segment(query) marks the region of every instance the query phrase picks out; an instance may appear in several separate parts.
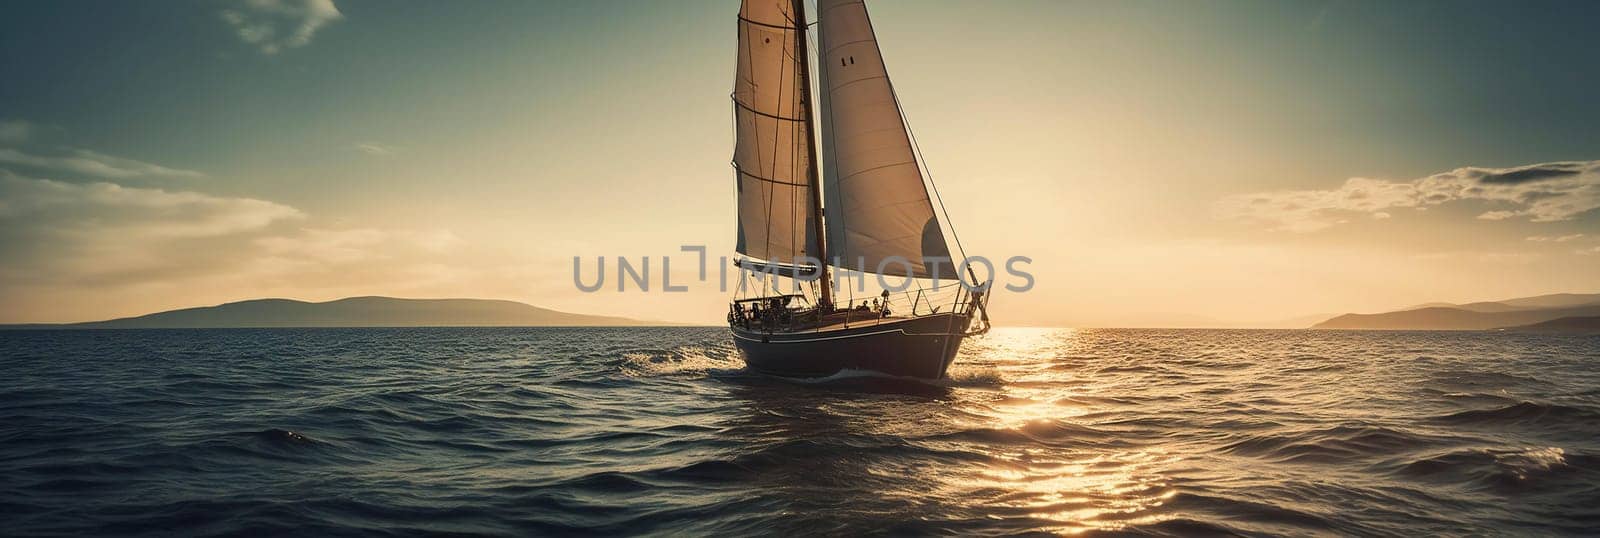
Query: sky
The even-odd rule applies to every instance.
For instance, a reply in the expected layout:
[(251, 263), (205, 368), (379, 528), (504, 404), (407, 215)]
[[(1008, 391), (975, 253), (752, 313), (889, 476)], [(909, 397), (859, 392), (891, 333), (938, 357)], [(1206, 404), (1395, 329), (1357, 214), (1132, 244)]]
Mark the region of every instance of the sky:
[[(361, 295), (504, 298), (567, 311), (686, 322), (719, 323), (730, 294), (695, 280), (696, 258), (678, 247), (703, 244), (712, 258), (732, 255), (734, 211), (730, 96), (734, 61), (737, 1), (613, 2), (262, 0), (111, 2), (65, 0), (8, 3), (0, 31), (0, 323), (85, 321), (262, 297), (324, 300)], [(1035, 284), (1028, 292), (998, 292), (990, 305), (998, 325), (1159, 326), (1250, 323), (1346, 312), (1376, 312), (1432, 301), (1463, 302), (1562, 292), (1600, 292), (1600, 44), (1600, 6), (1592, 2), (1140, 2), (871, 0), (869, 8), (897, 94), (966, 252), (997, 259), (1026, 255)], [(573, 257), (651, 259), (657, 280), (651, 290), (581, 292), (573, 282)], [(683, 293), (661, 291), (661, 257), (671, 257), (674, 283), (693, 284)]]

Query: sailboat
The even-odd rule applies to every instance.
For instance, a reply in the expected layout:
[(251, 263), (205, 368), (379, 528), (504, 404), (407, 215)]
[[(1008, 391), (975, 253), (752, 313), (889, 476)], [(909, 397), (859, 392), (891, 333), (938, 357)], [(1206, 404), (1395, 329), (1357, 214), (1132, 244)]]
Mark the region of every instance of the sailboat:
[[(733, 101), (735, 144), (733, 160), (738, 210), (736, 260), (742, 279), (727, 316), (735, 343), (752, 371), (787, 377), (827, 377), (849, 369), (933, 380), (945, 377), (964, 339), (988, 331), (988, 282), (980, 283), (970, 265), (954, 262), (934, 206), (944, 213), (893, 89), (863, 0), (817, 0), (817, 50), (813, 59), (804, 0), (743, 0), (738, 19), (738, 49)], [(902, 281), (871, 297), (864, 293), (868, 276)], [(816, 68), (819, 110), (813, 115), (812, 65)], [(855, 286), (839, 278), (842, 272), (859, 277)], [(760, 281), (759, 289), (748, 282), (752, 274)], [(773, 285), (787, 278), (791, 286)]]

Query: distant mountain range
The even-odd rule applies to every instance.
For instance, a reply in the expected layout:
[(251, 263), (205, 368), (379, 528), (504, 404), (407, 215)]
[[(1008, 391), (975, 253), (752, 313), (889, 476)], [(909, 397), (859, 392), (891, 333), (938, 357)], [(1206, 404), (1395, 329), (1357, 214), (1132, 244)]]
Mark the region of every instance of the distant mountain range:
[[(676, 325), (671, 323), (561, 312), (507, 300), (465, 299), (412, 299), (370, 296), (315, 302), (286, 299), (260, 299), (154, 313), (140, 316), (82, 323), (0, 325), (0, 329), (42, 328), (59, 329), (367, 327), (572, 326), (631, 326)], [(1460, 304), (1427, 303), (1392, 312), (1336, 315), (1311, 326), (1316, 329), (1454, 330), (1600, 331), (1600, 294), (1555, 294), (1495, 301)], [(1314, 319), (1297, 318), (1269, 323), (1254, 323), (1253, 327), (1288, 326), (1304, 327)]]
[(1600, 294), (1554, 294), (1487, 302), (1479, 302), (1463, 304), (1430, 303), (1392, 312), (1373, 314), (1346, 314), (1334, 317), (1312, 326), (1321, 329), (1472, 330), (1500, 329), (1553, 330), (1599, 330), (1592, 321), (1583, 320), (1600, 316)]
[(1567, 331), (1600, 332), (1600, 316), (1592, 316), (1588, 317), (1568, 317), (1514, 328), (1514, 329), (1529, 331)]
[(5, 328), (109, 329), (132, 328), (255, 328), (278, 327), (405, 327), (446, 326), (635, 326), (672, 324), (623, 318), (577, 314), (551, 310), (513, 301), (476, 299), (410, 299), (372, 296), (348, 298), (324, 302), (309, 302), (286, 299), (261, 299), (168, 311), (133, 317), (85, 323), (12, 325)]

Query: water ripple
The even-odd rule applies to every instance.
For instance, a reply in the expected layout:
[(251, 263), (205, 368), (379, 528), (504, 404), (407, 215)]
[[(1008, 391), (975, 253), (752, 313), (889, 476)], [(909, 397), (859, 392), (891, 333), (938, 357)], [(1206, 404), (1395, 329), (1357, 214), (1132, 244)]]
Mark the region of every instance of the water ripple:
[(532, 534), (945, 534), (1292, 535), (1587, 534), (1600, 525), (1600, 369), (1600, 337), (1490, 333), (1000, 329), (965, 346), (950, 379), (932, 383), (851, 372), (802, 383), (747, 373), (725, 330), (710, 328), (598, 329), (439, 329), (0, 331), (0, 523), (13, 535), (220, 535), (245, 534), (514, 536)]

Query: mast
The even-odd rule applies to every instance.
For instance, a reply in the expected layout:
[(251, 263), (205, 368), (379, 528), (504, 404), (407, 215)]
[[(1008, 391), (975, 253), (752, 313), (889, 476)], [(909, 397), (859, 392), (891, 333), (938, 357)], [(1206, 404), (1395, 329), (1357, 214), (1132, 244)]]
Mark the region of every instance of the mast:
[[(810, 205), (813, 215), (810, 232), (817, 241), (821, 287), (818, 307), (825, 311), (833, 308), (827, 243), (824, 231), (821, 186), (817, 148), (813, 138), (807, 141), (809, 164), (808, 182), (810, 193)], [(811, 88), (807, 17), (803, 0), (793, 0), (797, 29), (799, 33), (797, 49), (800, 74), (804, 91), (805, 114), (804, 121), (808, 137), (814, 137), (815, 130)]]

